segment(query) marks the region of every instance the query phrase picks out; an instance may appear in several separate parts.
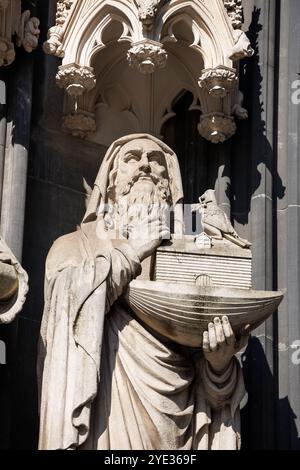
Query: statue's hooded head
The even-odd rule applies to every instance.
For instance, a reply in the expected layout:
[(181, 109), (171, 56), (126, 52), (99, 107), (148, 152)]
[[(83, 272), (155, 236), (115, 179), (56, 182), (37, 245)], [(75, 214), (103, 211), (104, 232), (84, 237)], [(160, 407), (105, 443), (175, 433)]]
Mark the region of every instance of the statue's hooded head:
[(176, 155), (168, 146), (158, 139), (148, 134), (136, 134), (123, 137), (114, 142), (107, 151), (98, 174), (83, 222), (83, 224), (90, 222), (104, 220), (106, 227), (110, 225), (111, 220), (124, 215), (132, 219), (145, 216), (155, 205), (157, 210), (165, 211), (166, 207), (174, 209), (175, 219), (175, 233), (182, 233), (182, 200), (183, 196), (180, 169)]

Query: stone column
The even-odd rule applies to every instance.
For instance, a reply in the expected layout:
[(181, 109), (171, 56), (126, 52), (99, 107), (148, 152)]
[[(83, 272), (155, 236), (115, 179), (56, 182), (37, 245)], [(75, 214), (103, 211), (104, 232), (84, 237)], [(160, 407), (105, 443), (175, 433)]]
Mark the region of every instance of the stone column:
[(8, 105), (6, 146), (4, 168), (2, 205), (1, 212), (1, 232), (8, 245), (14, 253), (17, 259), (21, 260), (22, 254), (24, 219), (26, 192), (28, 155), (30, 136), (31, 106), (32, 96), (32, 57), (24, 57), (20, 56), (17, 61), (13, 64), (10, 74), (8, 93)]
[[(6, 145), (0, 141), (0, 193), (2, 193), (1, 216), (1, 223), (0, 227), (1, 233), (19, 261), (21, 261), (22, 255), (27, 174), (27, 167), (30, 132), (31, 110), (32, 96), (31, 92), (32, 84), (32, 58), (21, 53), (16, 62), (10, 66), (9, 75), (7, 82), (7, 109), (2, 105), (2, 111), (6, 112), (0, 123), (0, 138), (5, 136)], [(7, 355), (6, 364), (2, 369), (0, 380), (1, 385), (0, 398), (1, 405), (0, 410), (1, 419), (0, 434), (0, 449), (6, 449), (10, 447), (13, 434), (14, 415), (17, 404), (20, 400), (20, 387), (16, 380), (18, 359), (17, 354), (18, 321), (15, 321), (11, 324), (0, 327), (0, 338), (6, 346)]]

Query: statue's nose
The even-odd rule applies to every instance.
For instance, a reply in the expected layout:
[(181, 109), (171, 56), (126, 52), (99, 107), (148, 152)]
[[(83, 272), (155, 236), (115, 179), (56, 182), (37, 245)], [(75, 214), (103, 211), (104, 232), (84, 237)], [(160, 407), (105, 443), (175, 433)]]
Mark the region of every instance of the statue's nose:
[(141, 157), (139, 168), (140, 170), (146, 172), (144, 173), (149, 173), (151, 170), (149, 163), (149, 160), (147, 154), (143, 154), (142, 159)]

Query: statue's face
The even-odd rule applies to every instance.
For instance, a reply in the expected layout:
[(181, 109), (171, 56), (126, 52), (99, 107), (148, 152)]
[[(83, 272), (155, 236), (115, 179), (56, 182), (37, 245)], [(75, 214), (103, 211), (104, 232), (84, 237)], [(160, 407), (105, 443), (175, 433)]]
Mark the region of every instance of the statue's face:
[(136, 139), (124, 145), (121, 149), (119, 155), (119, 162), (118, 171), (116, 179), (116, 187), (123, 187), (128, 183), (133, 181), (137, 184), (143, 185), (144, 190), (147, 184), (151, 185), (165, 177), (166, 171), (166, 161), (164, 153), (158, 144), (148, 139)]
[[(118, 161), (117, 172), (114, 176), (113, 191), (109, 192), (113, 197), (109, 200), (115, 205), (116, 211), (112, 211), (112, 215), (106, 214), (106, 221), (107, 227), (115, 227), (115, 222), (120, 233), (127, 237), (131, 226), (139, 220), (144, 220), (149, 217), (149, 214), (155, 214), (155, 217), (166, 222), (167, 216), (167, 211), (171, 204), (171, 193), (168, 178), (166, 156), (160, 146), (151, 140), (142, 138), (133, 140), (122, 146), (118, 155)], [(113, 219), (117, 216), (116, 221)]]

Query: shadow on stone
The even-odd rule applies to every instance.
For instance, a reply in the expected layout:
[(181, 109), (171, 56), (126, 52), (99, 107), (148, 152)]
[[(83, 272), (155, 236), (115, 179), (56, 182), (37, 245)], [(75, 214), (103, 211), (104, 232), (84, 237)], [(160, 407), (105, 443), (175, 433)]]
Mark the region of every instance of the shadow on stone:
[[(290, 405), (288, 398), (279, 399), (278, 394), (278, 387), (276, 375), (272, 373), (268, 364), (262, 344), (258, 338), (253, 337), (250, 341), (247, 349), (242, 356), (243, 371), (246, 389), (248, 394), (248, 398), (246, 406), (241, 410), (242, 430), (242, 449), (253, 450), (294, 449), (292, 450), (300, 449), (300, 440), (295, 421), (297, 418)], [(284, 423), (284, 437), (279, 428), (279, 423)]]
[[(249, 112), (248, 120), (238, 122), (238, 131), (232, 140), (231, 183), (228, 187), (226, 192), (231, 201), (233, 218), (240, 224), (248, 224), (252, 197), (258, 194), (266, 194), (268, 190), (268, 183), (272, 178), (273, 192), (273, 201), (283, 198), (286, 190), (277, 171), (277, 158), (275, 141), (277, 132), (277, 120), (274, 116), (273, 129), (270, 129), (271, 125), (266, 128), (266, 123), (263, 117), (267, 114), (266, 105), (262, 100), (262, 87), (263, 77), (261, 69), (263, 65), (259, 53), (259, 36), (264, 26), (260, 22), (261, 9), (254, 8), (252, 15), (252, 21), (247, 33), (255, 53), (252, 58), (240, 63), (240, 88), (244, 95), (244, 106)], [(267, 169), (266, 174), (262, 175), (262, 170)], [(273, 113), (277, 112), (275, 105)], [(276, 89), (275, 91), (275, 102), (276, 100)], [(262, 178), (268, 180), (263, 182)], [(260, 187), (261, 191), (257, 192)]]

